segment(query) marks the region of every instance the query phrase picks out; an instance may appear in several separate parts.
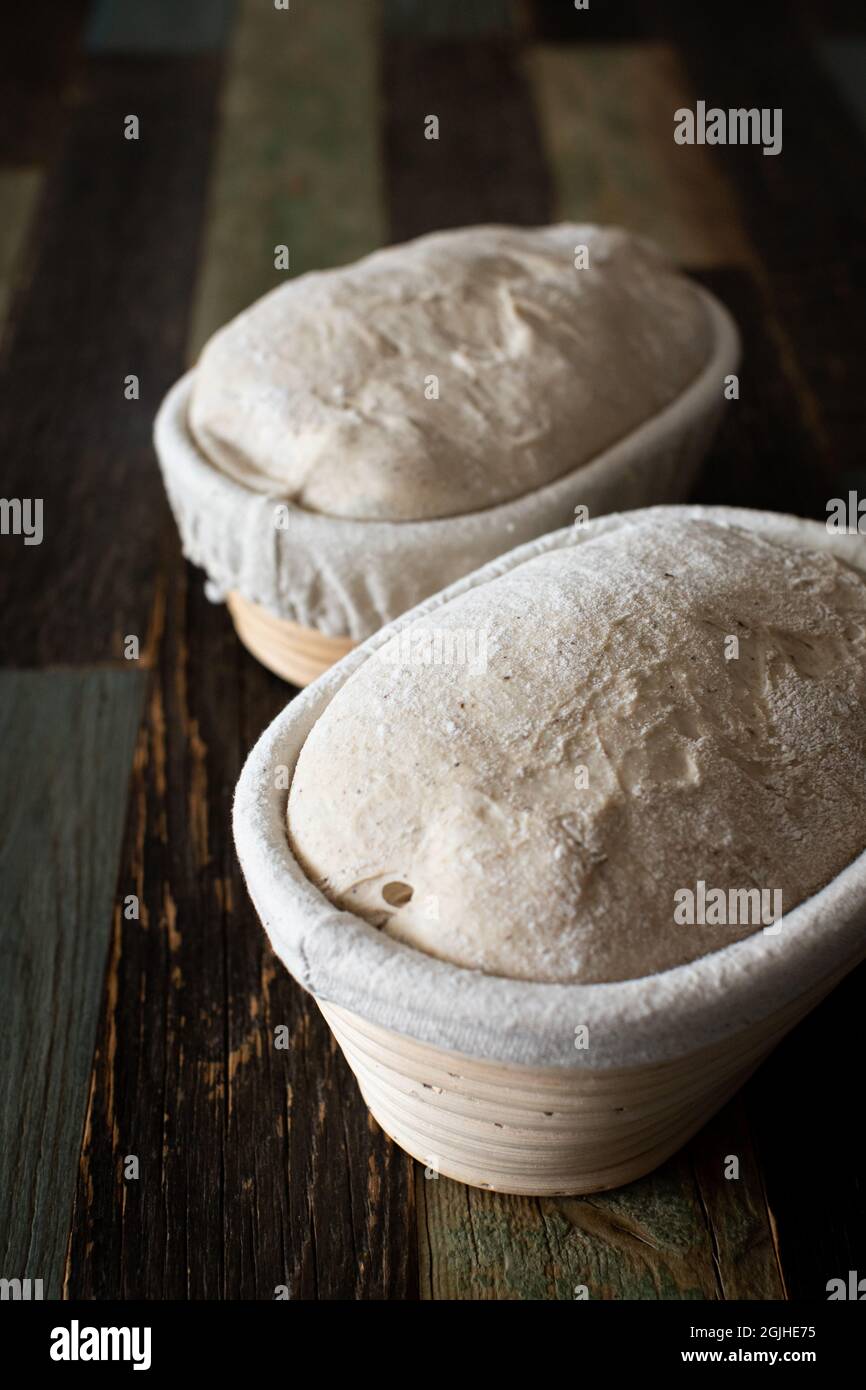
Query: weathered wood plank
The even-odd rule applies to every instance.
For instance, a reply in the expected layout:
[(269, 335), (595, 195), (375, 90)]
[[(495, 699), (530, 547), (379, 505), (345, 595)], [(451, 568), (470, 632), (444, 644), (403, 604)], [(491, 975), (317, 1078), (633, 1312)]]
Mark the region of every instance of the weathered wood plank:
[[(172, 562), (165, 625), (140, 754), (123, 863), (145, 906), (145, 931), (117, 917), (71, 1243), (67, 1292), (84, 1296), (207, 1297), (272, 1298), (278, 1285), (305, 1298), (412, 1296), (417, 1286), (411, 1165), (373, 1126), (320, 1014), (272, 956), (243, 884), (229, 832), (231, 795), (244, 757), (257, 735), (292, 693), (239, 647), (226, 612), (203, 599), (201, 576)], [(197, 343), (278, 278), (273, 269), (273, 244), (290, 245), (293, 272), (359, 255), (382, 239), (375, 142), (375, 56), (370, 6), (354, 6), (338, 27), (318, 6), (279, 12), (246, 2), (233, 34), (192, 335)], [(116, 1163), (120, 1151), (142, 1154), (142, 1181), (123, 1186)], [(274, 1047), (274, 1029), (286, 1027), (289, 1049)], [(124, 1079), (141, 1077), (138, 1096)]]
[(555, 184), (556, 216), (569, 219), (622, 225), (655, 238), (673, 259), (693, 265), (749, 263), (750, 251), (732, 188), (707, 147), (675, 145), (673, 111), (694, 102), (690, 87), (674, 48), (670, 44), (643, 42), (531, 47), (527, 54), (527, 66)]
[[(746, 1089), (706, 1125), (687, 1148), (709, 1232), (719, 1297), (726, 1300), (781, 1299), (787, 1297), (778, 1257), (773, 1221), (764, 1193), (762, 1169), (747, 1118)], [(729, 1175), (730, 1160), (737, 1159), (739, 1176)]]
[[(491, 221), (527, 225), (549, 222), (552, 208), (550, 180), (532, 102), (515, 43), (508, 38), (424, 43), (410, 37), (396, 35), (385, 38), (383, 62), (383, 136), (386, 196), (390, 240), (399, 241), (439, 228)], [(425, 117), (438, 116), (439, 139), (425, 139)]]
[(220, 103), (220, 125), (190, 346), (191, 359), (214, 330), (286, 276), (274, 266), (275, 246), (288, 246), (291, 275), (356, 259), (381, 244), (384, 232), (377, 134), (377, 79), (376, 6), (369, 0), (357, 0), (341, 9), (338, 24), (330, 7), (315, 4), (295, 5), (285, 12), (252, 0), (241, 0)]
[[(417, 1166), (417, 1201), (422, 1234), (420, 1265), (422, 1297), (439, 1299), (602, 1300), (769, 1298), (781, 1296), (771, 1229), (755, 1160), (741, 1122), (726, 1109), (691, 1145), (646, 1178), (617, 1190), (588, 1197), (525, 1199), (471, 1189), (445, 1179), (426, 1178)], [(723, 1179), (725, 1157), (732, 1152), (741, 1156), (741, 1176), (736, 1182)]]
[[(777, 4), (768, 9), (745, 9), (734, 27), (720, 10), (699, 14), (691, 7), (676, 8), (680, 50), (693, 90), (711, 106), (736, 107), (757, 105), (783, 111), (783, 147), (779, 156), (764, 156), (758, 146), (716, 146), (715, 161), (735, 191), (749, 239), (762, 265), (762, 286), (771, 318), (779, 325), (814, 414), (813, 437), (818, 466), (823, 473), (826, 499), (844, 476), (862, 475), (863, 441), (866, 436), (866, 397), (861, 389), (866, 369), (866, 343), (858, 327), (866, 313), (866, 208), (861, 192), (866, 180), (866, 147), (855, 117), (818, 58), (801, 16)], [(772, 52), (784, 52), (784, 62), (767, 61)]]
[(745, 1094), (746, 1111), (763, 1168), (768, 1200), (776, 1221), (778, 1248), (789, 1296), (794, 1300), (827, 1300), (827, 1282), (834, 1277), (847, 1280), (849, 1270), (857, 1270), (863, 1278), (866, 1243), (866, 1206), (863, 1183), (864, 1153), (860, 1076), (863, 1004), (866, 987), (866, 968), (860, 966), (788, 1037), (754, 1077)]
[[(166, 629), (136, 761), (120, 883), (142, 899), (140, 923), (116, 916), (71, 1236), (66, 1292), (69, 1297), (208, 1298), (272, 1298), (278, 1285), (305, 1299), (412, 1297), (417, 1281), (410, 1161), (371, 1125), (362, 1102), (317, 1010), (273, 958), (246, 892), (230, 838), (230, 798), (245, 755), (261, 728), (282, 708), (288, 690), (239, 648), (225, 610), (206, 603), (198, 577), (177, 566), (168, 593)], [(141, 1179), (124, 1183), (120, 1159), (130, 1153), (140, 1157)], [(273, 1045), (278, 1027), (286, 1028), (287, 1050)]]
[[(188, 295), (195, 266), (219, 63), (216, 58), (159, 60), (93, 60), (88, 67), (58, 165), (48, 174), (28, 253), (32, 273), (24, 299), (15, 306), (0, 365), (0, 423), (6, 496), (44, 499), (45, 537), (40, 547), (0, 548), (0, 582), (11, 596), (0, 612), (0, 651), (6, 664), (24, 665), (119, 660), (125, 634), (147, 638), (162, 536), (167, 535), (168, 513), (150, 442), (153, 414), (164, 391), (182, 369)], [(132, 112), (141, 118), (140, 140), (123, 139), (124, 116)], [(126, 400), (123, 384), (128, 373), (139, 376), (140, 399)]]
[(0, 1051), (4, 1060), (0, 1073), (0, 1264), (4, 1277), (43, 1279), (45, 1298), (59, 1296), (112, 913), (129, 773), (144, 697), (145, 674), (129, 671), (0, 673), (0, 784), (9, 791), (0, 802)]

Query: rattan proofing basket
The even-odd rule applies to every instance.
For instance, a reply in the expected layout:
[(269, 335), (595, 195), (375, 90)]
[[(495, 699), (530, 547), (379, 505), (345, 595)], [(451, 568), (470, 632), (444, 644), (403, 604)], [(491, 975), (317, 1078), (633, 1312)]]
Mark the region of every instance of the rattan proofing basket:
[[(303, 687), (382, 626), (432, 594), (516, 546), (569, 524), (580, 505), (592, 516), (686, 498), (724, 407), (725, 380), (739, 362), (739, 336), (729, 313), (714, 297), (699, 288), (712, 329), (714, 347), (704, 369), (673, 402), (592, 460), (523, 497), (482, 511), (422, 522), (353, 521), (307, 512), (282, 499), (246, 489), (210, 463), (193, 439), (186, 421), (195, 372), (188, 373), (169, 391), (155, 422), (155, 443), (166, 488), (187, 557), (205, 569), (215, 589), (225, 597), (240, 640), (260, 662), (291, 683)], [(286, 512), (288, 525), (275, 531), (274, 510)]]
[[(377, 1122), (400, 1146), (434, 1170), (476, 1186), (520, 1194), (586, 1193), (617, 1186), (651, 1170), (684, 1143), (736, 1091), (773, 1047), (866, 953), (866, 855), (861, 856), (820, 892), (785, 915), (778, 932), (759, 932), (685, 965), (637, 980), (580, 987), (506, 980), (462, 969), (413, 950), (329, 903), (307, 878), (291, 852), (286, 833), (286, 791), (277, 787), (279, 767), (290, 771), (313, 724), (352, 672), (404, 625), (433, 613), (441, 603), (552, 547), (580, 544), (629, 520), (611, 515), (575, 533), (560, 533), (522, 547), (427, 602), (360, 647), (289, 705), (259, 740), (242, 773), (235, 802), (235, 837), (249, 891), (277, 953), (302, 985), (314, 994)], [(832, 536), (818, 523), (732, 508), (655, 508), (748, 527), (776, 541), (830, 550), (866, 573), (866, 537)], [(575, 1048), (574, 1025), (586, 1025), (592, 1042), (585, 1051)]]

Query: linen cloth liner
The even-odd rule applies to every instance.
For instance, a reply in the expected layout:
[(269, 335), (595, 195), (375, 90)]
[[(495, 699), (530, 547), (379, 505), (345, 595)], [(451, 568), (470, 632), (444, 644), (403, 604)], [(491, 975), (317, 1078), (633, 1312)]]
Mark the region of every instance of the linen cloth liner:
[[(275, 769), (281, 764), (291, 772), (307, 734), (330, 700), (361, 663), (405, 626), (436, 611), (443, 603), (549, 550), (581, 543), (609, 531), (627, 528), (634, 514), (615, 514), (532, 541), (454, 583), (374, 635), (293, 700), (264, 733), (248, 757), (237, 787), (234, 806), (234, 837), (250, 895), (277, 954), (305, 989), (384, 1027), (447, 1050), (481, 1058), (525, 1065), (600, 1068), (660, 1062), (720, 1041), (784, 1005), (838, 969), (866, 955), (866, 852), (823, 889), (784, 916), (779, 935), (757, 933), (685, 965), (637, 980), (593, 985), (541, 984), (489, 976), (443, 962), (396, 941), (328, 901), (306, 877), (289, 848), (286, 829), (287, 790), (275, 787)], [(830, 534), (823, 524), (778, 514), (711, 506), (653, 507), (640, 515), (695, 517), (751, 529), (776, 542), (827, 551), (866, 573), (866, 536)], [(573, 1030), (587, 1024), (591, 1046), (578, 1051)]]
[[(712, 296), (699, 289), (714, 327), (715, 349), (707, 365), (683, 393), (664, 410), (587, 464), (513, 501), (480, 511), (431, 521), (390, 523), (339, 519), (301, 509), (279, 497), (246, 489), (215, 468), (197, 447), (185, 424), (194, 371), (185, 374), (168, 393), (155, 420), (155, 443), (169, 500), (180, 532), (185, 557), (204, 569), (223, 597), (232, 589), (280, 617), (334, 636), (361, 640), (402, 612), (510, 548), (570, 523), (577, 503), (588, 507), (590, 516), (684, 497), (722, 411), (724, 377), (737, 369), (740, 339), (730, 314)], [(276, 505), (288, 508), (288, 527), (279, 530), (273, 522)]]

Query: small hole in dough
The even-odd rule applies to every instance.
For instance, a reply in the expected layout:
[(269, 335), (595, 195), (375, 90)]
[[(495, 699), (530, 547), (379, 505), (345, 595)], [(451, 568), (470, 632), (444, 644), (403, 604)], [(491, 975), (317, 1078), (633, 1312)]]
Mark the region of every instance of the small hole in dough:
[(394, 907), (401, 907), (410, 901), (413, 895), (413, 889), (410, 885), (397, 881), (393, 881), (384, 885), (382, 889), (382, 898), (390, 905)]

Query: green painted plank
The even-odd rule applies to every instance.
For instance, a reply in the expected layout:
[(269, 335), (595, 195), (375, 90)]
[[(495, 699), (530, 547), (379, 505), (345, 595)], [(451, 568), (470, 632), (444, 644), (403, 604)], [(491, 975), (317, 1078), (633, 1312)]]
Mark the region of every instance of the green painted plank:
[(224, 45), (234, 12), (234, 0), (155, 0), (96, 0), (85, 35), (85, 47), (89, 52), (120, 54), (189, 54), (213, 51)]
[(463, 0), (388, 0), (383, 0), (383, 27), (386, 33), (407, 35), (428, 40), (485, 37), (496, 34), (510, 34), (516, 26), (518, 18), (517, 0), (474, 0), (470, 5)]
[(287, 272), (274, 269), (275, 246), (288, 246), (291, 275), (352, 260), (378, 247), (384, 239), (378, 144), (377, 0), (356, 0), (341, 9), (337, 23), (332, 6), (298, 0), (287, 12), (250, 0), (241, 0), (222, 93), (220, 131), (190, 345), (193, 357), (213, 331), (255, 299), (284, 280)]
[(622, 43), (568, 45), (535, 45), (527, 51), (526, 63), (556, 190), (557, 216), (568, 219), (622, 225), (655, 238), (677, 262), (704, 266), (747, 264), (751, 253), (731, 186), (708, 147), (677, 145), (674, 141), (674, 110), (694, 103), (675, 48), (664, 42)]
[(0, 1275), (43, 1280), (44, 1296), (59, 1298), (112, 916), (118, 890), (117, 875), (129, 774), (142, 711), (146, 677), (142, 672), (99, 671), (0, 672), (0, 784), (9, 791), (0, 802), (0, 1093)]

